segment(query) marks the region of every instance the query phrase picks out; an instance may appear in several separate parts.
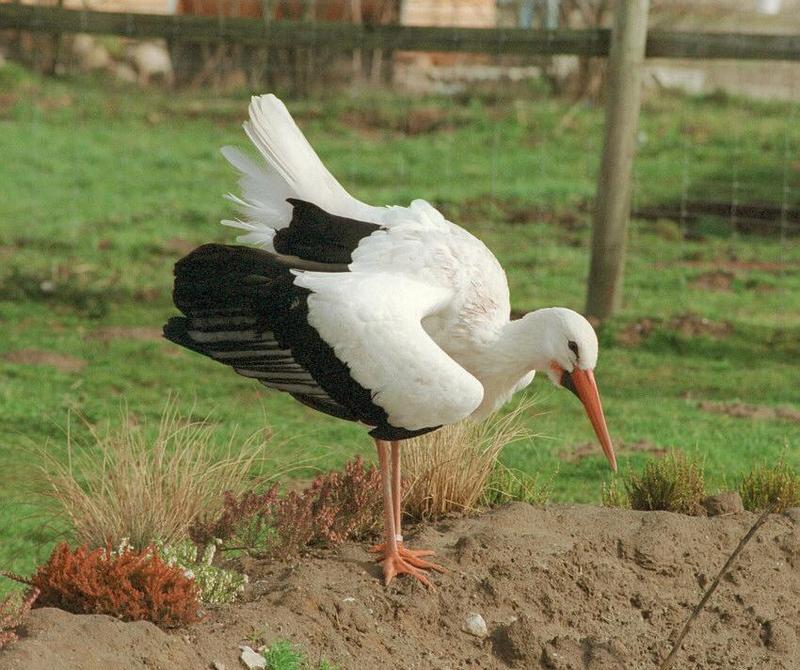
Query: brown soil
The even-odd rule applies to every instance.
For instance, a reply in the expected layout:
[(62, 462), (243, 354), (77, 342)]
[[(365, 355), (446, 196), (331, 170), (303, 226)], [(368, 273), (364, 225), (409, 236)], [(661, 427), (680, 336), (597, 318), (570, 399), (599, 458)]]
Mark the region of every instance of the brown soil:
[[(288, 562), (252, 564), (250, 594), (243, 603), (211, 610), (204, 622), (184, 631), (164, 632), (147, 623), (124, 624), (103, 616), (77, 616), (46, 609), (34, 611), (24, 638), (0, 654), (0, 670), (207, 668), (216, 660), (230, 670), (240, 668), (238, 644), (255, 646), (286, 638), (304, 647), (313, 659), (326, 658), (342, 668), (475, 669), (535, 668), (597, 670), (654, 668), (670, 649), (670, 640), (756, 517), (748, 512), (712, 518), (579, 506), (538, 508), (515, 503), (481, 517), (451, 520), (421, 529), (412, 544), (433, 548), (449, 573), (435, 576), (438, 591), (428, 592), (405, 577), (386, 588), (379, 582), (379, 570), (361, 545), (347, 544), (338, 550)], [(675, 668), (767, 668), (781, 670), (800, 669), (800, 508), (769, 519), (743, 551), (687, 637)], [(467, 615), (479, 612), (487, 622), (489, 637), (483, 641), (462, 631)]]
[(76, 357), (56, 352), (32, 349), (22, 349), (9, 352), (3, 355), (3, 360), (11, 363), (25, 365), (44, 365), (53, 367), (62, 372), (70, 373), (82, 370), (87, 364), (86, 360)]
[[(618, 454), (637, 453), (645, 453), (651, 456), (658, 457), (664, 456), (668, 453), (668, 449), (659, 446), (647, 440), (641, 440), (634, 442), (624, 442), (616, 444), (615, 448)], [(573, 462), (581, 460), (588, 457), (598, 456), (602, 458), (602, 453), (598, 448), (597, 443), (591, 442), (587, 442), (565, 450), (559, 454), (560, 458), (568, 462)]]
[(408, 110), (408, 112), (395, 118), (387, 116), (379, 112), (366, 110), (349, 110), (341, 115), (340, 122), (350, 128), (356, 128), (369, 133), (385, 133), (388, 128), (403, 135), (414, 136), (445, 130), (450, 131), (464, 124), (463, 118), (449, 110), (436, 107), (423, 107)]
[[(761, 271), (776, 274), (781, 274), (795, 269), (797, 264), (790, 262), (779, 262), (745, 261), (734, 259), (717, 258), (709, 260), (699, 259), (682, 261), (681, 264), (690, 267), (707, 267), (724, 272), (734, 273), (740, 271)], [(668, 267), (672, 264), (662, 263), (656, 265), (657, 269)]]
[(772, 407), (760, 405), (756, 405), (739, 402), (723, 402), (703, 401), (699, 403), (699, 408), (705, 411), (724, 414), (735, 417), (742, 418), (769, 419), (782, 419), (796, 422), (800, 422), (800, 410), (792, 407)]
[(645, 318), (631, 324), (618, 333), (616, 337), (618, 343), (627, 346), (636, 346), (646, 339), (654, 332), (658, 330), (666, 330), (678, 333), (686, 337), (694, 337), (703, 336), (715, 339), (723, 339), (731, 335), (734, 329), (731, 323), (726, 321), (713, 321), (694, 313), (689, 312), (672, 318), (665, 322), (661, 319), (655, 318)]
[(691, 287), (701, 289), (715, 291), (730, 291), (735, 277), (733, 272), (726, 270), (712, 270), (701, 274), (691, 281)]
[(122, 339), (141, 341), (163, 341), (162, 329), (158, 328), (135, 326), (131, 327), (119, 326), (111, 326), (98, 328), (88, 333), (84, 339), (105, 342)]

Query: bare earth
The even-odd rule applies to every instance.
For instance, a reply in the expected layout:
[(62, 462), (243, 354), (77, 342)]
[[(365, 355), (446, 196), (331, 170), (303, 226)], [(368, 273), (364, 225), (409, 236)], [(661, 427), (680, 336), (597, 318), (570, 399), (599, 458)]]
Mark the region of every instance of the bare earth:
[[(711, 518), (615, 510), (584, 506), (553, 506), (542, 509), (516, 503), (480, 517), (451, 520), (421, 529), (411, 544), (433, 548), (450, 573), (436, 576), (437, 592), (429, 593), (404, 577), (385, 589), (378, 580), (379, 571), (362, 546), (349, 544), (336, 551), (285, 563), (247, 565), (252, 589), (247, 601), (209, 612), (205, 621), (187, 630), (164, 632), (147, 623), (123, 623), (104, 616), (77, 616), (51, 609), (35, 610), (23, 639), (0, 655), (0, 670), (79, 669), (202, 669), (217, 661), (230, 670), (242, 668), (237, 645), (288, 639), (308, 649), (311, 659), (326, 658), (345, 670), (478, 668), (575, 669), (588, 670), (657, 668), (674, 635), (756, 516), (746, 513)], [(697, 621), (674, 668), (800, 669), (800, 508), (770, 518), (746, 548)], [(480, 612), (488, 624), (489, 638), (482, 640), (461, 631), (467, 615)]]

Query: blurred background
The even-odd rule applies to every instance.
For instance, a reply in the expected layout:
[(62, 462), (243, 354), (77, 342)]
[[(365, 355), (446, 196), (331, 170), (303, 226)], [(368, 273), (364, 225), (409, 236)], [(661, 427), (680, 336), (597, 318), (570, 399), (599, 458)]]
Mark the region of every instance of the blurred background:
[[(329, 168), (355, 196), (374, 204), (402, 204), (423, 197), (486, 242), (507, 270), (516, 314), (552, 304), (585, 310), (592, 220), (603, 139), (606, 59), (592, 54), (607, 44), (616, 4), (608, 0), (69, 0), (47, 3), (0, 3), (0, 564), (23, 572), (49, 551), (53, 535), (24, 489), (43, 445), (52, 453), (65, 453), (67, 416), (74, 439), (119, 422), (122, 407), (131, 430), (150, 430), (172, 393), (186, 416), (211, 419), (221, 450), (232, 433), (271, 432), (271, 467), (302, 464), (292, 475), (339, 466), (355, 453), (371, 454), (371, 443), (360, 427), (327, 418), (162, 340), (161, 325), (171, 314), (171, 268), (176, 260), (204, 241), (233, 242), (233, 234), (217, 222), (236, 213), (223, 194), (237, 191), (236, 177), (218, 151), (225, 144), (248, 146), (241, 128), (250, 95), (272, 91), (281, 96)], [(764, 460), (800, 464), (800, 236), (800, 0), (652, 1), (648, 22), (651, 37), (667, 31), (680, 35), (723, 33), (731, 58), (648, 58), (642, 71), (642, 109), (638, 123), (622, 307), (597, 327), (602, 347), (597, 376), (623, 470), (676, 448), (704, 461), (709, 479), (719, 487)], [(576, 399), (539, 379), (527, 391), (537, 402), (525, 419), (533, 438), (511, 445), (502, 456), (507, 465), (552, 479), (555, 500), (596, 502), (608, 471)], [(353, 47), (353, 24), (368, 36), (382, 30), (441, 27), (428, 50)], [(589, 55), (545, 55), (507, 47), (524, 41), (532, 40), (578, 41)], [(784, 59), (755, 57), (751, 34), (788, 36)], [(161, 39), (131, 37), (167, 25)], [(468, 28), (496, 30), (480, 40)], [(274, 40), (265, 45), (258, 30), (267, 30)]]

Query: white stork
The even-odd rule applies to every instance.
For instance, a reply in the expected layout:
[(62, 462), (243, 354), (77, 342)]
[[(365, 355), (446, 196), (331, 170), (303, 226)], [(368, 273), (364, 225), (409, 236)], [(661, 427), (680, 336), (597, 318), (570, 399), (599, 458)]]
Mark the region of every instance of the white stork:
[(267, 164), (258, 164), (233, 147), (224, 147), (223, 154), (241, 174), (242, 197), (228, 195), (242, 210), (243, 219), (221, 223), (248, 231), (237, 240), (254, 246), (203, 245), (175, 265), (174, 303), (185, 316), (170, 319), (163, 331), (169, 340), (220, 362), (319, 411), (368, 426), (376, 443), (383, 482), (385, 541), (379, 548), (386, 583), (405, 572), (431, 587), (425, 570), (440, 568), (421, 558), (432, 553), (403, 546), (400, 505), (400, 441), (467, 418), (480, 419), (502, 406), (514, 392), (530, 384), (536, 371), (544, 372), (556, 386), (567, 388), (580, 398), (613, 470), (617, 465), (593, 374), (599, 346), (591, 325), (579, 314), (566, 308), (542, 308), (512, 322), (506, 274), (494, 256), (480, 240), (453, 223), (423, 199), (407, 206), (373, 207), (353, 198), (324, 166), (280, 100), (271, 94), (252, 98), (244, 130)]

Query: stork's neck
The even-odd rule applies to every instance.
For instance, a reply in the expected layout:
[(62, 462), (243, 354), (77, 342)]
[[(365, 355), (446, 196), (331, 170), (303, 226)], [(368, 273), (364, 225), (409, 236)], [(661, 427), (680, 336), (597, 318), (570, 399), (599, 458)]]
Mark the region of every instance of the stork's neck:
[(552, 348), (550, 344), (553, 336), (551, 311), (546, 308), (525, 314), (521, 319), (510, 321), (503, 327), (498, 338), (494, 343), (489, 357), (496, 373), (511, 377), (519, 377), (532, 370), (545, 370), (552, 359)]

